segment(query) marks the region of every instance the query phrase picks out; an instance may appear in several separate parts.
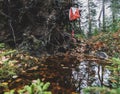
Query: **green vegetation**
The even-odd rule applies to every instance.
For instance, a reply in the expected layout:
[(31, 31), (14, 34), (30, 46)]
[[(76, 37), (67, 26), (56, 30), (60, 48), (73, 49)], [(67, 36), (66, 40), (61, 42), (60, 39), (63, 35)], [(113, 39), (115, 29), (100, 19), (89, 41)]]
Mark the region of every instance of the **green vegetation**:
[(120, 59), (118, 58), (112, 58), (111, 62), (113, 62), (111, 66), (107, 66), (108, 69), (112, 72), (111, 74), (110, 81), (113, 83), (111, 84), (113, 88), (119, 88), (120, 86), (120, 75), (119, 77), (120, 73)]
[(114, 89), (112, 89), (104, 87), (89, 87), (85, 89), (84, 90), (84, 94), (97, 94), (95, 93), (102, 94), (120, 94), (120, 88)]
[(51, 92), (46, 90), (48, 89), (48, 88), (50, 84), (49, 82), (45, 83), (42, 82), (38, 79), (36, 82), (31, 84), (30, 86), (28, 85), (25, 86), (24, 89), (19, 91), (19, 94), (23, 94), (27, 92), (29, 94), (51, 94)]
[(106, 31), (109, 32), (117, 32), (120, 28), (120, 18), (117, 18), (114, 23), (110, 17), (108, 18), (106, 18), (106, 22), (107, 26)]
[(4, 43), (0, 43), (0, 49), (5, 47), (5, 44)]
[[(111, 73), (109, 78), (109, 82), (110, 86), (104, 87), (106, 86), (98, 87), (89, 87), (83, 90), (87, 94), (92, 94), (96, 93), (105, 94), (120, 94), (120, 4), (119, 0), (96, 0), (96, 2), (93, 0), (88, 0), (85, 2), (81, 2), (85, 0), (0, 0), (0, 42), (5, 42), (0, 44), (0, 91), (5, 92), (3, 91), (8, 91), (12, 88), (18, 88), (20, 84), (20, 87), (25, 86), (21, 91), (19, 89), (19, 94), (51, 94), (51, 92), (47, 89), (52, 82), (51, 91), (55, 90), (56, 91), (62, 90), (62, 88), (70, 87), (71, 91), (75, 86), (76, 88), (75, 84), (72, 88), (71, 81), (72, 77), (68, 75), (71, 74), (71, 70), (73, 70), (80, 65), (76, 64), (87, 60), (92, 62), (93, 61), (98, 64), (105, 66)], [(80, 14), (78, 18), (70, 22), (69, 16), (70, 18), (69, 11), (71, 7), (74, 7)], [(51, 83), (42, 83), (39, 79), (35, 82), (30, 85), (25, 85), (32, 81), (29, 78), (30, 77), (33, 79), (39, 78), (46, 79), (50, 79)], [(102, 58), (97, 57), (96, 52), (104, 52), (108, 55), (108, 59)], [(11, 90), (10, 92), (6, 92), (3, 94), (13, 94), (17, 92), (17, 90)], [(91, 80), (90, 76), (95, 74), (88, 70), (87, 71), (89, 76), (87, 78)], [(10, 47), (15, 49), (10, 49), (6, 47), (6, 44), (10, 46)], [(66, 70), (69, 70), (68, 74), (65, 74), (61, 72), (66, 72)], [(24, 78), (28, 78), (28, 82), (24, 82)], [(107, 62), (110, 62), (111, 66), (107, 65)], [(17, 83), (16, 87), (13, 86)], [(74, 34), (76, 36), (70, 36)], [(67, 69), (64, 71), (60, 70)], [(103, 80), (101, 78), (101, 83)], [(16, 76), (17, 78), (13, 78)]]
[[(31, 85), (26, 85), (23, 89), (18, 91), (19, 94), (52, 94), (49, 90), (48, 92), (48, 88), (50, 84), (49, 82), (45, 83), (41, 82), (38, 78), (35, 83), (34, 81)], [(6, 94), (15, 94), (15, 92), (16, 91), (12, 90), (8, 92), (3, 93)]]
[(111, 76), (109, 80), (111, 81), (111, 88), (109, 87), (110, 88), (104, 87), (89, 87), (84, 89), (84, 93), (87, 94), (93, 94), (97, 93), (102, 94), (120, 94), (120, 76), (119, 78), (120, 72), (120, 59), (118, 58), (113, 58), (110, 60), (112, 63), (112, 65), (110, 66), (106, 66), (106, 68), (108, 68), (111, 72)]
[(16, 68), (13, 66), (8, 66), (10, 65), (6, 62), (8, 64), (3, 65), (0, 69), (0, 79), (12, 79), (13, 76), (16, 75)]
[[(15, 68), (14, 63), (16, 63), (16, 61), (14, 61), (10, 60), (10, 56), (16, 52), (16, 50), (6, 50), (8, 51), (4, 51), (2, 52), (1, 50), (0, 57), (0, 65), (1, 63), (2, 67), (0, 67), (0, 79), (8, 79), (12, 78), (12, 76), (16, 75), (16, 66)], [(4, 43), (1, 43), (0, 46), (1, 49), (5, 47)]]

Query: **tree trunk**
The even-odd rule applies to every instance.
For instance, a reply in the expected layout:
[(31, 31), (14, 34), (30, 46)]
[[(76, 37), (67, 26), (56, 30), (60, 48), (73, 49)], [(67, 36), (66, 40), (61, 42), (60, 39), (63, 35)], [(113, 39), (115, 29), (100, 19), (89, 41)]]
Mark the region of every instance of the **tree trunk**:
[(113, 27), (114, 29), (116, 27), (115, 22), (116, 24), (116, 11), (115, 7), (116, 5), (116, 1), (114, 0), (110, 1), (112, 2), (112, 15)]
[(105, 18), (105, 0), (103, 0), (102, 4), (103, 8), (102, 6), (103, 10), (103, 30), (105, 33), (106, 29)]
[(91, 15), (90, 10), (91, 12), (90, 8), (90, 4), (89, 0), (88, 1), (88, 15), (89, 19), (88, 17), (89, 21), (88, 19), (89, 29), (88, 36), (89, 38), (92, 34), (91, 29), (92, 25), (91, 22)]
[(99, 30), (97, 31), (101, 32), (101, 19), (102, 11), (104, 10), (101, 9), (98, 19)]

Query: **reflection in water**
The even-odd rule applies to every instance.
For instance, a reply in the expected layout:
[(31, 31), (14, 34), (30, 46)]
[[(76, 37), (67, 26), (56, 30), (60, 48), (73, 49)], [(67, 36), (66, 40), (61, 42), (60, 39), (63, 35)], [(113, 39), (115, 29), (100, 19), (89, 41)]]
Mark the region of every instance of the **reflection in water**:
[(102, 66), (97, 64), (98, 63), (87, 61), (82, 61), (78, 67), (72, 70), (72, 82), (76, 88), (77, 93), (78, 92), (81, 92), (82, 89), (89, 86), (99, 86), (106, 85), (108, 86), (109, 85), (108, 78), (109, 80), (110, 71), (106, 69)]

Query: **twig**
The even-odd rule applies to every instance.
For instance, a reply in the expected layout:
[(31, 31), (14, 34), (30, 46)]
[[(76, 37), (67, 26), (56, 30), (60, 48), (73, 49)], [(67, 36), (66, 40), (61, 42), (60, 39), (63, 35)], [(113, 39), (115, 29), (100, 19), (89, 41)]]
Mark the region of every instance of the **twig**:
[(6, 18), (10, 18), (11, 17), (5, 14), (5, 13), (0, 10), (0, 14), (6, 17)]
[(16, 43), (16, 39), (14, 30), (12, 25), (11, 20), (9, 20), (9, 24), (12, 31), (13, 38), (15, 45), (16, 49), (17, 48)]

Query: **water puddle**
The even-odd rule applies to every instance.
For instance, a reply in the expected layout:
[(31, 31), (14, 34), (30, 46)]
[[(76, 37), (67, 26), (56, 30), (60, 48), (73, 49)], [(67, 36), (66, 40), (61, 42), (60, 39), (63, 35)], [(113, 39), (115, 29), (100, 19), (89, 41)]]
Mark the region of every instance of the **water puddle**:
[(76, 92), (81, 92), (82, 94), (82, 89), (87, 87), (90, 86), (101, 86), (106, 85), (104, 86), (109, 86), (109, 80), (108, 80), (110, 75), (110, 71), (107, 69), (106, 69), (102, 66), (94, 62), (88, 61), (82, 61), (76, 68), (72, 69), (72, 82), (74, 85), (76, 89)]
[[(83, 88), (85, 88), (89, 86), (102, 86), (104, 85), (109, 86), (109, 80), (110, 71), (106, 69), (101, 65), (100, 64), (102, 63), (97, 63), (94, 61), (87, 60), (82, 62), (78, 61), (77, 60), (74, 56), (70, 56), (69, 54), (64, 54), (66, 55), (60, 55), (50, 56), (46, 58), (43, 58), (42, 62), (40, 63), (32, 63), (32, 65), (27, 64), (27, 66), (25, 62), (25, 65), (20, 66), (19, 70), (20, 72), (18, 76), (12, 79), (7, 82), (10, 90), (13, 89), (18, 90), (22, 88), (24, 86), (31, 83), (33, 80), (40, 79), (44, 82), (50, 82), (51, 84), (49, 89), (52, 91), (52, 94), (71, 94), (71, 92), (75, 92), (83, 94), (82, 92)], [(6, 89), (2, 87), (0, 93), (2, 94)], [(87, 59), (89, 59), (88, 56)]]

